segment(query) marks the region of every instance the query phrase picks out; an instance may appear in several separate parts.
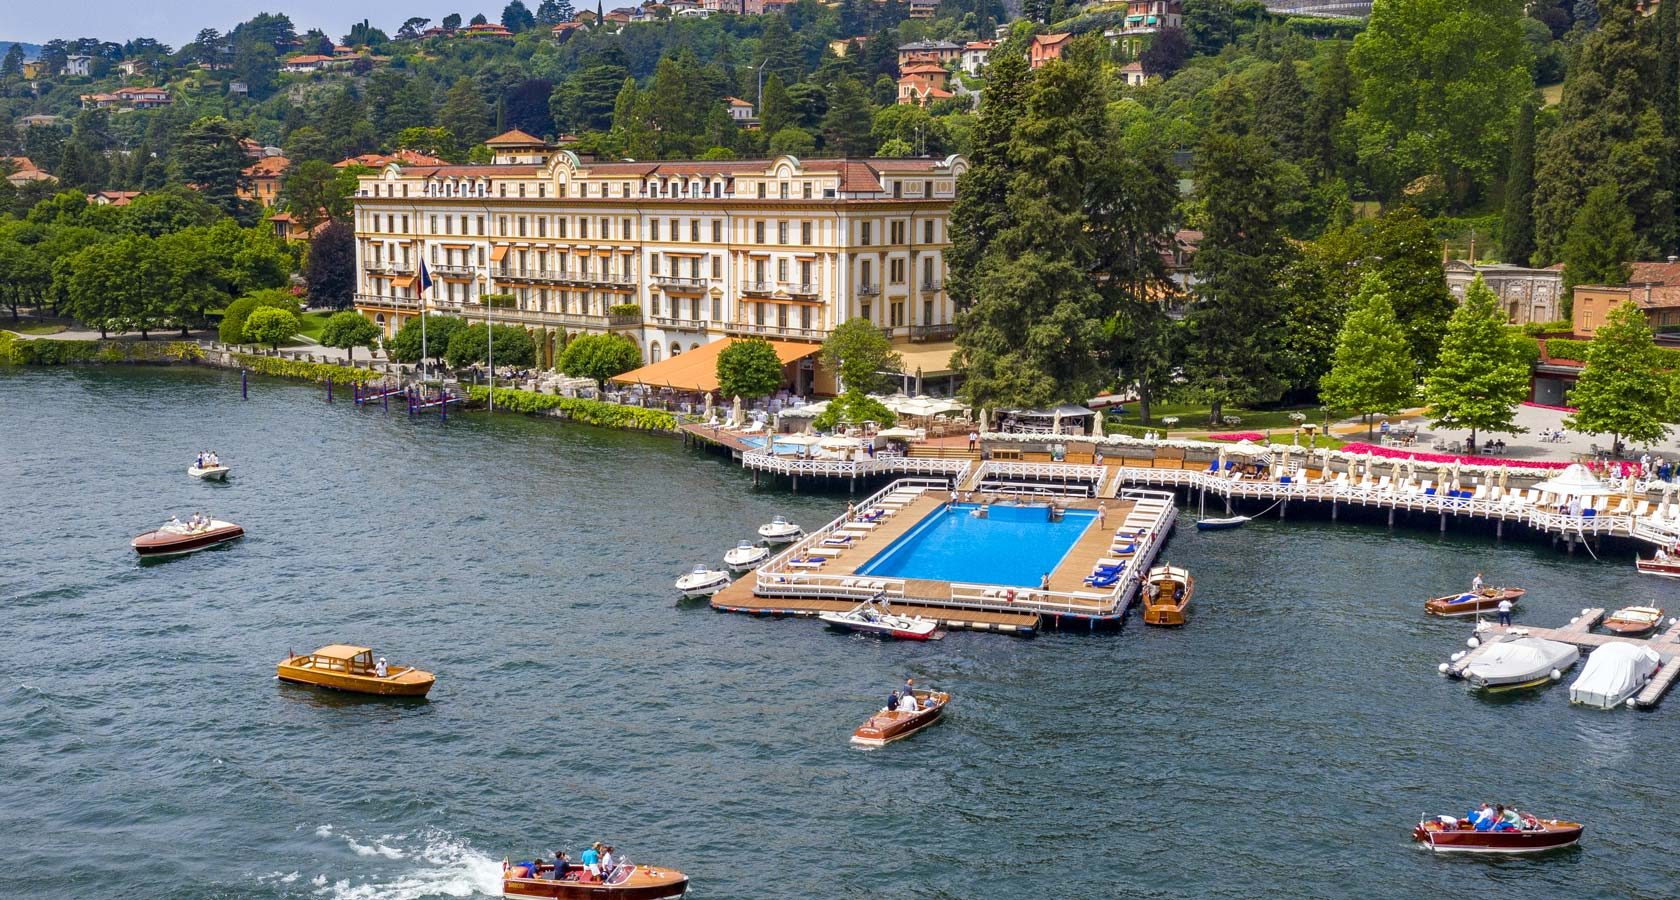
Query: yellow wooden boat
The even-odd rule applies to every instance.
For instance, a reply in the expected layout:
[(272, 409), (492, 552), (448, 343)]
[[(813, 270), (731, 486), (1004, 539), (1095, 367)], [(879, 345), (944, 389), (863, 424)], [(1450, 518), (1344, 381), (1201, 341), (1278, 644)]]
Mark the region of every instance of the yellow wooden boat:
[(1186, 612), (1193, 592), (1194, 582), (1188, 571), (1182, 568), (1165, 565), (1149, 569), (1143, 590), (1143, 620), (1146, 624), (1160, 626), (1183, 626), (1187, 620)]
[(312, 653), (290, 657), (277, 664), (277, 676), (281, 681), (349, 692), (398, 697), (424, 697), (435, 683), (434, 674), (407, 666), (390, 666), (382, 669), (384, 658), (375, 661), (371, 649), (352, 645), (335, 644), (320, 648)]

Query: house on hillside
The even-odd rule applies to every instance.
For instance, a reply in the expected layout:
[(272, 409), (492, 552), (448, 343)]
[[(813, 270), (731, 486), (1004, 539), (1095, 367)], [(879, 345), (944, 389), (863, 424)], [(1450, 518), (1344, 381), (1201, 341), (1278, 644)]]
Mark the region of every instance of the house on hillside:
[(551, 35), (558, 40), (564, 40), (571, 37), (573, 33), (587, 30), (587, 25), (579, 21), (569, 21), (555, 24), (551, 29)]
[(934, 18), (938, 8), (940, 0), (909, 0), (908, 13), (910, 19), (927, 20)]
[(18, 121), (20, 125), (26, 128), (33, 127), (57, 127), (63, 125), (63, 120), (60, 116), (45, 114), (36, 114), (21, 117)]
[(470, 25), (462, 29), (459, 33), (471, 38), (513, 38), (513, 34), (509, 29), (499, 23), (485, 23), (483, 24)]
[(953, 92), (946, 90), (949, 74), (944, 67), (932, 62), (917, 62), (903, 68), (898, 83), (897, 104), (926, 106), (934, 101), (954, 97)]
[(144, 73), (147, 69), (147, 63), (143, 60), (123, 60), (116, 65), (118, 70), (124, 77), (132, 77)]
[(278, 196), (285, 173), (290, 167), (291, 163), (289, 159), (283, 156), (264, 156), (241, 171), (245, 182), (236, 190), (241, 199), (257, 202), (262, 208), (269, 208), (277, 204)]
[(1671, 256), (1662, 262), (1634, 262), (1629, 265), (1630, 277), (1623, 285), (1576, 285), (1573, 290), (1572, 331), (1576, 336), (1591, 339), (1606, 319), (1610, 310), (1626, 302), (1634, 302), (1644, 313), (1652, 329), (1658, 332), (1680, 332), (1680, 257)]
[(960, 45), (947, 41), (921, 40), (900, 45), (897, 49), (897, 61), (901, 71), (905, 66), (918, 62), (932, 62), (942, 65), (961, 58), (963, 49)]
[(1119, 74), (1124, 84), (1131, 86), (1143, 85), (1147, 80), (1147, 76), (1141, 63), (1134, 61), (1121, 67)]
[(114, 93), (121, 105), (135, 109), (151, 109), (171, 106), (172, 98), (168, 90), (157, 87), (125, 87), (117, 89)]
[(28, 157), (16, 156), (12, 157), (0, 157), (0, 167), (8, 168), (12, 171), (6, 176), (6, 180), (15, 187), (20, 187), (32, 182), (44, 181), (56, 183), (58, 179), (54, 176), (42, 170)]
[(1106, 29), (1103, 37), (1120, 46), (1126, 53), (1134, 56), (1147, 47), (1153, 35), (1165, 28), (1181, 28), (1183, 21), (1181, 0), (1127, 0), (1125, 18), (1120, 25)]
[(1072, 33), (1036, 34), (1028, 48), (1028, 57), (1030, 68), (1037, 69), (1051, 61), (1059, 59), (1074, 36)]
[(990, 52), (995, 48), (997, 41), (993, 40), (971, 41), (965, 44), (961, 52), (960, 63), (962, 70), (971, 77), (980, 75), (988, 60)]
[(87, 201), (92, 205), (121, 207), (129, 205), (134, 199), (144, 193), (139, 191), (101, 191), (87, 195)]
[(99, 92), (99, 93), (84, 94), (79, 97), (82, 109), (101, 109), (117, 106), (120, 100), (115, 94)]
[(1443, 265), (1445, 280), (1456, 301), (1462, 302), (1465, 290), (1477, 275), (1481, 275), (1498, 300), (1510, 324), (1522, 324), (1552, 322), (1561, 319), (1562, 264), (1546, 268), (1532, 268), (1511, 264), (1473, 264), (1464, 260), (1448, 260)]
[(729, 114), (732, 120), (739, 124), (744, 126), (750, 122), (756, 122), (754, 107), (752, 103), (736, 97), (726, 97)]
[(71, 76), (87, 77), (91, 76), (91, 67), (94, 57), (86, 55), (74, 54), (66, 57), (63, 70), (64, 74)]
[(333, 164), (335, 168), (343, 169), (353, 166), (358, 166), (374, 169), (381, 169), (393, 163), (402, 166), (438, 166), (449, 165), (445, 160), (414, 150), (402, 149), (390, 154), (369, 153), (347, 158)]
[(336, 57), (316, 54), (310, 54), (293, 57), (283, 60), (280, 68), (281, 72), (306, 74), (318, 72), (337, 67), (347, 62)]

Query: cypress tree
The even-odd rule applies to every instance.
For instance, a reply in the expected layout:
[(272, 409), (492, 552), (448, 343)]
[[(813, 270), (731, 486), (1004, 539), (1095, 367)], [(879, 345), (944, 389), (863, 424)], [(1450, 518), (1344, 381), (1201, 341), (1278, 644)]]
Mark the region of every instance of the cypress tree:
[(1528, 263), (1535, 250), (1533, 214), (1534, 194), (1534, 155), (1535, 101), (1531, 96), (1523, 105), (1519, 113), (1518, 126), (1513, 141), (1510, 164), (1505, 187), (1503, 222), (1503, 248), (1506, 261), (1524, 265)]
[(1614, 184), (1602, 184), (1589, 192), (1570, 229), (1561, 255), (1565, 266), (1563, 289), (1566, 313), (1571, 306), (1573, 286), (1584, 284), (1624, 284), (1629, 276), (1628, 263), (1634, 254), (1636, 241), (1633, 228), (1633, 219)]

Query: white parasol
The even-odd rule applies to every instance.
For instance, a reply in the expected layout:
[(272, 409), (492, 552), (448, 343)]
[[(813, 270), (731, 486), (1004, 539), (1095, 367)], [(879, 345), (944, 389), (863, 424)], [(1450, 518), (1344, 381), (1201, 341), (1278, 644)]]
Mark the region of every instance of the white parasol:
[(1251, 458), (1257, 458), (1266, 455), (1269, 451), (1265, 448), (1255, 444), (1247, 439), (1244, 439), (1223, 449), (1233, 455)]
[(1556, 495), (1560, 498), (1569, 497), (1583, 497), (1607, 492), (1604, 484), (1585, 467), (1579, 464), (1571, 464), (1559, 474), (1536, 485), (1536, 489)]
[(743, 401), (741, 395), (735, 395), (733, 402), (732, 420), (737, 428), (744, 427), (744, 418)]
[(895, 427), (885, 429), (877, 433), (877, 437), (885, 439), (898, 440), (912, 440), (917, 436), (918, 432), (914, 429), (899, 427)]

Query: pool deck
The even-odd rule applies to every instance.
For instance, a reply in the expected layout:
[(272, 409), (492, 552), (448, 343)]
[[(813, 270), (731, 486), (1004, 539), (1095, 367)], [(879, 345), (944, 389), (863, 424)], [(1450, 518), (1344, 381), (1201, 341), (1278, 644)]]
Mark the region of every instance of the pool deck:
[[(1106, 526), (1089, 523), (1051, 573), (1050, 590), (856, 574), (858, 569), (941, 508), (950, 497), (949, 488), (920, 483), (922, 493), (899, 506), (888, 499), (907, 482), (898, 482), (861, 504), (857, 511), (897, 506), (896, 511), (866, 529), (838, 518), (780, 553), (751, 576), (739, 580), (712, 598), (717, 610), (765, 615), (807, 615), (848, 609), (879, 592), (895, 609), (936, 619), (948, 626), (1026, 632), (1047, 621), (1052, 625), (1115, 626), (1123, 619), (1136, 595), (1137, 582), (1165, 541), (1175, 511), (1169, 500), (1156, 496), (1107, 499), (1059, 497), (1053, 502), (1070, 509), (1104, 509)], [(1126, 570), (1131, 577), (1110, 589), (1090, 588), (1083, 583), (1099, 560), (1110, 557), (1117, 533), (1129, 519), (1144, 532)], [(814, 568), (793, 562), (823, 548), (823, 538), (850, 530), (859, 534), (854, 541)], [(976, 494), (966, 500), (1001, 503), (1014, 502), (998, 496)]]

